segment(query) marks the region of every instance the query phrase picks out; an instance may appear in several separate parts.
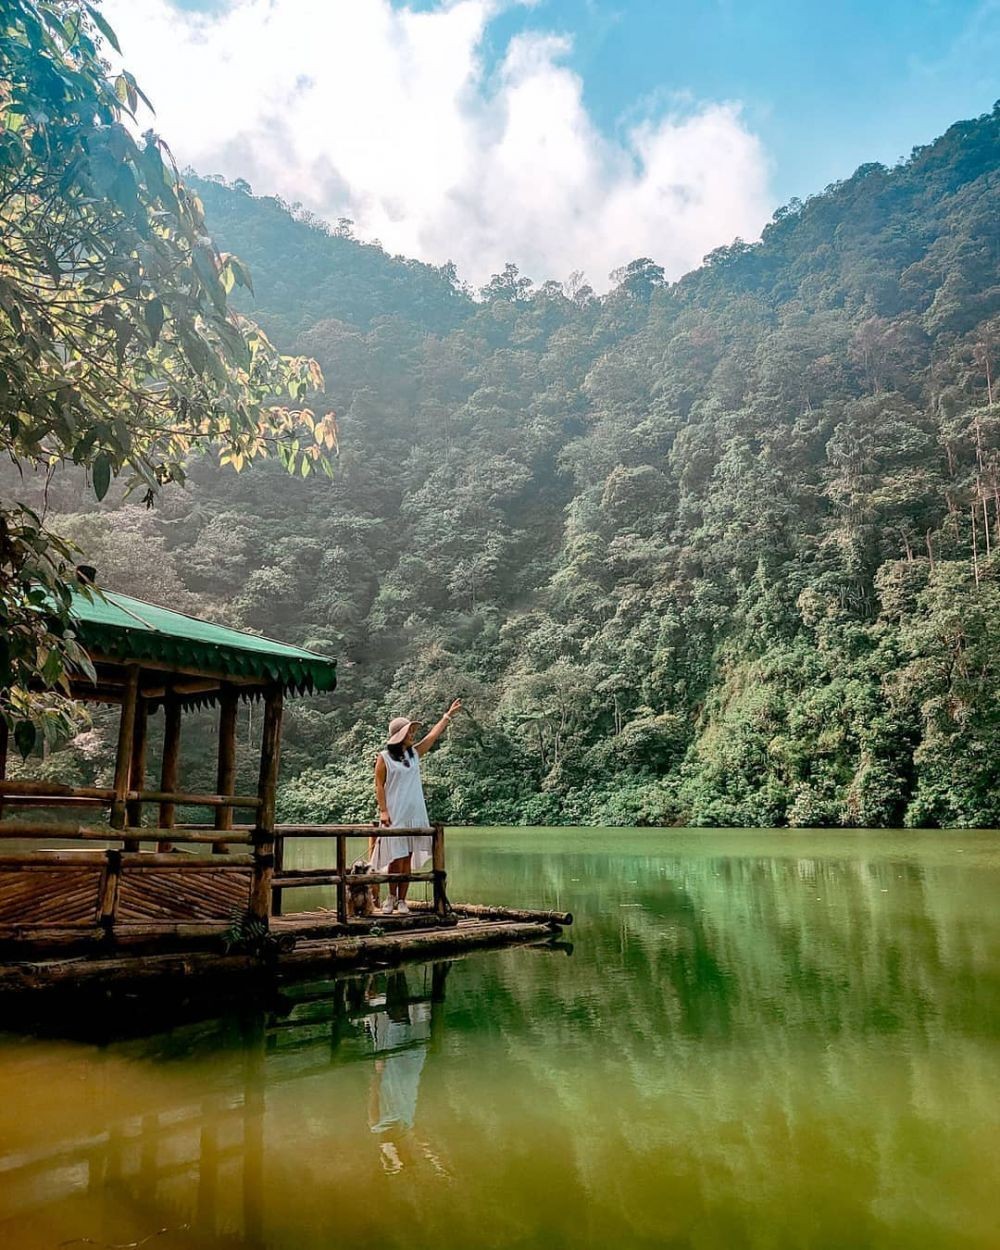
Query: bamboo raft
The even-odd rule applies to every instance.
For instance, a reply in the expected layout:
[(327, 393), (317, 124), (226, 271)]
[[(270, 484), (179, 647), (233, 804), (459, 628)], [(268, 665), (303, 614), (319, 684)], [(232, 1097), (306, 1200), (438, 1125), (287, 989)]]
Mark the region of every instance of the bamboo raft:
[[(101, 787), (7, 777), (7, 730), (0, 718), (0, 994), (68, 985), (145, 986), (169, 981), (279, 974), (388, 963), (495, 944), (544, 941), (573, 919), (565, 913), (450, 903), (446, 890), (445, 837), (441, 825), (395, 831), (432, 838), (432, 869), (404, 874), (352, 873), (349, 840), (366, 842), (375, 831), (369, 824), (277, 824), (275, 812), (284, 696), (335, 686), (335, 663), (308, 651), (195, 620), (121, 596), (81, 606), (78, 628), (95, 666), (96, 679), (74, 678), (75, 697), (121, 707), (113, 784)], [(219, 707), (216, 789), (212, 794), (184, 791), (178, 776), (183, 710), (207, 705)], [(239, 699), (263, 701), (257, 793), (236, 793), (236, 730)], [(406, 881), (430, 885), (432, 900), (414, 903), (408, 916), (353, 915), (352, 900), (359, 888)], [(331, 841), (331, 861), (315, 868), (286, 867), (286, 845), (298, 839)], [(282, 914), (287, 890), (330, 887), (334, 892), (331, 910)], [(162, 758), (156, 788), (146, 783), (150, 719), (160, 709), (164, 717)], [(210, 823), (179, 823), (177, 809), (203, 809)], [(53, 811), (75, 810), (75, 819), (55, 819)]]

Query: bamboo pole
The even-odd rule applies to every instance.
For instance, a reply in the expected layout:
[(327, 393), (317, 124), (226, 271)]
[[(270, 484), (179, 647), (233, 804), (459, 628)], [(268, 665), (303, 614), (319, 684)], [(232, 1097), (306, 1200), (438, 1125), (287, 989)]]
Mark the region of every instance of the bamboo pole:
[[(115, 796), (112, 805), (110, 820), (111, 827), (120, 831), (126, 826), (128, 814), (126, 800), (133, 763), (133, 745), (135, 736), (140, 670), (139, 665), (129, 665), (127, 671), (127, 678), (121, 706), (114, 780)], [(99, 920), (107, 936), (113, 931), (121, 879), (121, 851), (109, 851), (100, 892), (99, 905)], [(138, 849), (138, 842), (130, 840), (124, 843), (130, 849)]]
[[(348, 836), (368, 838), (374, 836), (378, 836), (379, 828), (374, 822), (365, 824), (341, 824), (317, 825), (281, 824), (274, 827), (284, 837), (298, 837), (333, 838), (341, 834)], [(392, 828), (393, 835), (430, 836), (434, 833), (434, 826), (420, 826), (404, 827)]]
[[(136, 827), (142, 825), (142, 802), (130, 795), (140, 793), (145, 781), (146, 762), (148, 739), (148, 704), (139, 696), (135, 709), (135, 719), (129, 775), (129, 791), (130, 797), (126, 805), (126, 826)], [(138, 851), (139, 843), (126, 840), (125, 851)]]
[[(115, 829), (107, 825), (84, 825), (48, 820), (9, 820), (0, 821), (0, 839), (51, 839), (110, 842), (123, 841), (126, 836), (125, 831)], [(220, 835), (213, 832), (191, 832), (172, 829), (166, 830), (150, 827), (127, 831), (135, 841), (160, 841), (166, 835), (178, 842), (211, 845), (220, 840)], [(222, 835), (221, 840), (248, 845), (253, 841), (250, 831), (236, 835)]]
[[(450, 905), (450, 910), (456, 915), (475, 919), (518, 922), (536, 922), (567, 926), (573, 923), (572, 913), (547, 910), (521, 909), (484, 905), (456, 903)], [(411, 910), (426, 911), (431, 909), (431, 904), (417, 900), (409, 904)]]
[(254, 837), (256, 860), (250, 894), (249, 911), (253, 917), (266, 923), (271, 915), (271, 881), (273, 876), (276, 792), (279, 766), (283, 698), (280, 686), (271, 686), (266, 693), (262, 735), (258, 791), (259, 807)]
[[(221, 795), (235, 794), (236, 754), (236, 739), (238, 696), (234, 688), (225, 685), (222, 690), (220, 701), (219, 735), (216, 790)], [(231, 830), (233, 826), (233, 807), (221, 806), (216, 809), (214, 816), (214, 826), (217, 831)], [(224, 854), (228, 848), (221, 842), (213, 846), (213, 853)]]
[[(168, 794), (176, 791), (178, 777), (181, 736), (182, 710), (180, 701), (175, 697), (169, 697), (164, 706), (164, 740), (161, 766), (160, 789)], [(176, 804), (172, 799), (160, 801), (159, 812), (159, 826), (164, 829), (172, 829), (176, 821)], [(169, 838), (157, 843), (157, 852), (170, 853), (174, 846)]]
[(49, 781), (3, 780), (0, 784), (0, 793), (9, 797), (27, 795), (61, 796), (91, 799), (99, 799), (106, 803), (112, 802), (116, 792), (111, 788), (85, 787), (76, 787)]
[(339, 897), (341, 883), (345, 888), (345, 911), (346, 909), (346, 887), (350, 885), (369, 885), (411, 882), (433, 882), (434, 873), (374, 873), (354, 874), (316, 870), (312, 876), (282, 874), (279, 878), (276, 874), (272, 880), (272, 887), (281, 889), (302, 887), (337, 886)]
[(221, 794), (194, 793), (178, 791), (139, 790), (127, 793), (128, 798), (137, 799), (144, 803), (154, 803), (171, 802), (193, 806), (228, 807), (247, 809), (258, 809), (261, 805), (260, 799), (255, 796), (227, 795)]
[(110, 824), (117, 829), (124, 828), (127, 820), (126, 804), (132, 761), (132, 752), (140, 670), (137, 665), (130, 665), (121, 707), (114, 780), (114, 794)]
[(272, 916), (281, 917), (283, 908), (283, 897), (281, 889), (273, 889), (274, 880), (282, 875), (284, 868), (284, 858), (285, 840), (282, 834), (276, 832), (274, 844), (274, 876), (272, 880), (271, 911)]
[(336, 884), (338, 921), (342, 924), (346, 924), (348, 919), (347, 892), (347, 837), (342, 834), (337, 836), (337, 879)]

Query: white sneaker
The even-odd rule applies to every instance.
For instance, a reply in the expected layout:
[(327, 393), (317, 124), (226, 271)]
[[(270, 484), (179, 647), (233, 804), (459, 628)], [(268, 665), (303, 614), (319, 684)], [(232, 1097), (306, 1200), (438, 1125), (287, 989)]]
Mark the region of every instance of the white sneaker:
[(409, 914), (410, 910), (405, 901), (401, 899), (396, 899), (396, 911), (402, 914)]
[(390, 895), (386, 899), (382, 905), (381, 910), (382, 914), (387, 916), (392, 914), (396, 905), (396, 899)]

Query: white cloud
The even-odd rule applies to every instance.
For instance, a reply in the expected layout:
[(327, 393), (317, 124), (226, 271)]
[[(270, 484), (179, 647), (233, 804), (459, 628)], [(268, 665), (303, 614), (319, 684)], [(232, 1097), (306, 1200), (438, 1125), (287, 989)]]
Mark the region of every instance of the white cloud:
[(541, 32), (514, 37), (493, 74), (485, 66), (483, 42), (489, 22), (511, 0), (453, 0), (421, 13), (381, 0), (235, 0), (219, 13), (180, 12), (167, 0), (105, 0), (104, 10), (118, 32), (128, 64), (157, 108), (156, 125), (183, 165), (250, 181), (257, 193), (278, 194), (329, 219), (351, 217), (361, 237), (379, 238), (388, 249), (437, 263), (454, 259), (462, 277), (479, 285), (511, 259), (538, 280), (584, 269), (594, 286), (604, 288), (609, 270), (647, 254), (676, 276), (697, 264), (706, 252), (738, 235), (754, 238), (769, 215), (766, 155), (732, 103), (707, 102), (646, 119), (614, 141), (599, 132), (584, 108), (582, 80), (563, 63), (570, 46), (566, 38)]

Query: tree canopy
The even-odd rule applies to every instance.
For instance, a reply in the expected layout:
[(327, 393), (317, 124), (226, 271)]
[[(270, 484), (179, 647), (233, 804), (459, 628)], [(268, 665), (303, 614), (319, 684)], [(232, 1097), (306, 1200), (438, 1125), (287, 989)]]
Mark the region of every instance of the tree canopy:
[[(127, 70), (112, 78), (100, 56), (99, 39), (118, 49), (114, 34), (96, 7), (45, 0), (2, 0), (0, 21), (0, 448), (18, 468), (71, 464), (85, 468), (98, 501), (121, 474), (149, 503), (165, 483), (184, 481), (184, 464), (194, 449), (213, 445), (235, 469), (271, 453), (300, 475), (326, 465), (337, 434), (332, 416), (318, 418), (302, 405), (324, 385), (318, 365), (306, 356), (281, 356), (256, 325), (231, 310), (227, 299), (234, 287), (250, 287), (249, 271), (236, 256), (216, 250), (198, 197), (180, 178), (167, 148), (151, 130), (138, 137), (135, 121), (141, 90)], [(90, 583), (77, 569), (73, 550), (46, 528), (38, 512), (15, 502), (0, 509), (0, 582), (3, 640), (0, 649), (0, 709), (26, 745), (33, 738), (31, 687), (53, 688), (62, 681), (66, 663), (87, 663), (73, 642), (65, 612), (73, 588)]]

